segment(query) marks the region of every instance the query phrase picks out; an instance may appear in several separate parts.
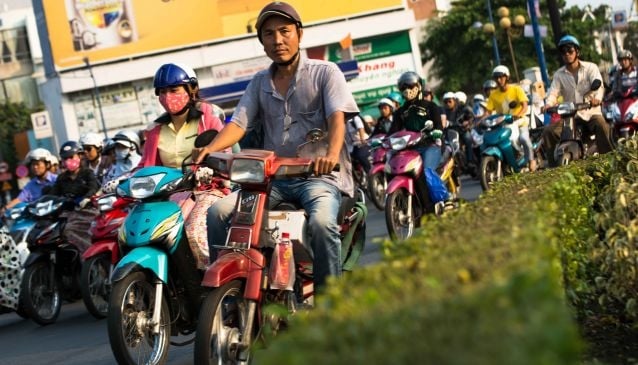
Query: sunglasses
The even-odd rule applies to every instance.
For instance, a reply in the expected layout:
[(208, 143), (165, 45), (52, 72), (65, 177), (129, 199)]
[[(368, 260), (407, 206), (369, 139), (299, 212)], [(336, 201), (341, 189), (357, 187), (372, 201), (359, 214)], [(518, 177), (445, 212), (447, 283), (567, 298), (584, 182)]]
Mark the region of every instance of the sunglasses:
[(418, 84), (414, 83), (416, 84), (401, 84), (399, 87), (400, 91), (406, 90), (407, 89), (411, 89), (415, 88)]
[(453, 99), (446, 99), (443, 101), (447, 104), (448, 103), (452, 103), (453, 101)]
[(571, 54), (575, 53), (576, 50), (573, 48), (564, 48), (566, 49), (561, 49), (560, 52), (562, 54)]

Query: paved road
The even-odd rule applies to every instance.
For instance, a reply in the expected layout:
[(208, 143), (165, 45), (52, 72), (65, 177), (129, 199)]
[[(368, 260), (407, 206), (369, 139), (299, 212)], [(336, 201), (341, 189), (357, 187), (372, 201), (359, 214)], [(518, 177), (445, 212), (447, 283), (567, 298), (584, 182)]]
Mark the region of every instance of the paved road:
[[(65, 304), (56, 323), (46, 327), (41, 327), (29, 320), (25, 320), (12, 313), (0, 315), (0, 362), (4, 365), (21, 365), (25, 364), (38, 365), (50, 364), (79, 365), (106, 365), (115, 363), (108, 340), (105, 320), (95, 320), (86, 310), (81, 300), (77, 302)], [(367, 239), (366, 248), (360, 261), (361, 265), (369, 265), (379, 261), (381, 257), (380, 243), (387, 235), (384, 214), (369, 203), (369, 215), (367, 223)], [(171, 346), (168, 363), (172, 365), (192, 364), (192, 344), (182, 347)], [(476, 199), (481, 191), (478, 181), (465, 179), (462, 182), (461, 197), (470, 201)], [(185, 339), (176, 339), (179, 343)]]

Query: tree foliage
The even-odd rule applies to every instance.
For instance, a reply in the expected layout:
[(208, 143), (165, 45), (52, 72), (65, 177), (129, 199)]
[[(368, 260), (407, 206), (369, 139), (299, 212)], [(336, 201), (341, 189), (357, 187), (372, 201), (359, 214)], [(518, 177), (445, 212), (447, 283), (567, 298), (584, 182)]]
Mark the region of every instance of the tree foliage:
[[(448, 90), (462, 90), (468, 93), (479, 92), (484, 81), (490, 78), (492, 69), (495, 65), (492, 44), (492, 36), (483, 32), (482, 28), (473, 25), (489, 23), (486, 0), (459, 0), (452, 3), (452, 8), (445, 16), (429, 21), (425, 29), (425, 37), (420, 41), (420, 45), (423, 62), (432, 61), (431, 75), (427, 75), (427, 79), (437, 79), (442, 82), (436, 93), (440, 94)], [(584, 18), (585, 11), (577, 7), (565, 8), (565, 1), (559, 0), (561, 24), (563, 33), (575, 35), (582, 44), (582, 59), (597, 63), (606, 56), (609, 61), (610, 55), (599, 55), (595, 49), (594, 31), (603, 29), (608, 23), (605, 16), (605, 7), (602, 6), (592, 11), (596, 19)], [(511, 20), (517, 15), (524, 15), (527, 24), (531, 23), (527, 12), (526, 1), (516, 0), (491, 0), (492, 11), (496, 29), (495, 35), (497, 42), (501, 63), (509, 67), (514, 80), (514, 70), (506, 33), (498, 27), (497, 9), (503, 6), (509, 7)], [(524, 37), (521, 32), (516, 31), (511, 40), (519, 75), (523, 79), (523, 70), (539, 65), (533, 38)], [(553, 40), (554, 36), (549, 17), (546, 1), (541, 1), (541, 15), (538, 19), (539, 25), (547, 27), (547, 36), (542, 39), (547, 68), (550, 75), (559, 67), (560, 58)]]
[(8, 103), (6, 104), (0, 104), (0, 153), (5, 161), (8, 162), (12, 170), (16, 166), (17, 160), (14, 143), (14, 134), (25, 131), (31, 128), (30, 114), (40, 110), (31, 109), (22, 103), (18, 104), (14, 103)]

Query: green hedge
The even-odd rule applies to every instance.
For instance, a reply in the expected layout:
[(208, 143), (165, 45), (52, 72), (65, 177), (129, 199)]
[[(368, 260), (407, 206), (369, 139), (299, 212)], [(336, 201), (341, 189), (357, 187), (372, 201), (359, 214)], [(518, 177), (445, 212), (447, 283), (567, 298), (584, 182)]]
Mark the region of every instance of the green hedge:
[(512, 176), (477, 200), (439, 218), (426, 217), (421, 230), (410, 240), (396, 244), (386, 241), (383, 246), (384, 260), (377, 265), (359, 269), (346, 277), (333, 281), (313, 311), (295, 316), (288, 331), (268, 340), (268, 350), (255, 352), (255, 363), (262, 364), (569, 364), (581, 363), (585, 347), (575, 320), (592, 312), (592, 304), (601, 300), (600, 284), (614, 276), (608, 271), (613, 266), (596, 243), (599, 237), (604, 237), (605, 221), (598, 212), (608, 207), (599, 201), (608, 194), (610, 182), (619, 178), (611, 172), (613, 158), (605, 156), (563, 168)]

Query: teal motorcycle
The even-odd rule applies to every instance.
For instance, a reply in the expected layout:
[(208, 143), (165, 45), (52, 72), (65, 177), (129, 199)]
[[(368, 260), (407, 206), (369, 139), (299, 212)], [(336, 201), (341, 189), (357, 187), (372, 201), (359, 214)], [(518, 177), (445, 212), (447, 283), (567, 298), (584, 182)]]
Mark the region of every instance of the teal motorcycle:
[[(118, 364), (163, 364), (166, 360), (170, 344), (185, 345), (192, 343), (193, 339), (180, 343), (170, 342), (171, 336), (188, 335), (195, 332), (200, 305), (208, 290), (200, 285), (204, 272), (198, 268), (185, 231), (184, 223), (186, 219), (179, 204), (169, 199), (174, 193), (194, 191), (196, 180), (190, 164), (184, 164), (182, 169), (157, 166), (141, 168), (117, 187), (116, 195), (136, 201), (118, 232), (118, 242), (124, 255), (115, 268), (111, 278), (112, 286), (108, 312), (108, 331), (111, 348)], [(216, 133), (204, 133), (197, 138), (195, 146), (205, 146)]]

